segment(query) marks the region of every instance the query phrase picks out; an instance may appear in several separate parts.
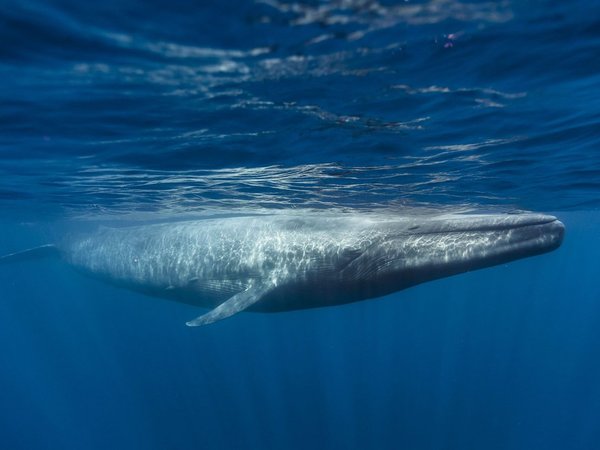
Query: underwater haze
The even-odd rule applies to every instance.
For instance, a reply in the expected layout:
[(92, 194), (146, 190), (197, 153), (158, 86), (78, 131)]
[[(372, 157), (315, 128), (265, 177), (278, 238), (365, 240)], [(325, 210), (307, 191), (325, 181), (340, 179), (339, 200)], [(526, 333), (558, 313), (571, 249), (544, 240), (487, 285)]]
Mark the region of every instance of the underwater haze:
[(594, 450), (600, 448), (600, 87), (600, 1), (475, 1), (455, 0), (221, 1), (109, 0), (98, 2), (25, 0), (0, 2), (0, 256), (52, 242), (98, 227), (260, 214), (378, 213), (405, 215), (481, 212), (512, 214), (528, 210), (556, 215), (566, 226), (565, 242), (554, 252), (427, 283), (382, 298), (333, 307), (272, 314), (244, 313), (206, 327), (190, 328), (184, 324), (207, 310), (127, 291), (86, 277), (56, 260), (26, 261), (0, 266), (0, 447), (8, 449), (418, 449), (553, 449)]

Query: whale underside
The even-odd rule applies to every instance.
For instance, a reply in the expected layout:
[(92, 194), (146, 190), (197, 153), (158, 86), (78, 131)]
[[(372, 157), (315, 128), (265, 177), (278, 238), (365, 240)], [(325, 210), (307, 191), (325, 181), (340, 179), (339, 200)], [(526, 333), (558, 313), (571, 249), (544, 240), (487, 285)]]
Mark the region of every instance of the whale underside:
[(402, 217), (379, 214), (330, 214), (287, 214), (210, 219), (117, 228), (103, 227), (90, 234), (70, 237), (56, 245), (48, 245), (0, 257), (0, 264), (48, 256), (59, 256), (82, 272), (116, 285), (147, 294), (211, 309), (211, 311), (186, 324), (192, 326), (207, 324), (230, 316), (240, 311), (277, 312), (342, 304), (383, 296), (427, 281), (547, 252), (561, 245), (565, 227), (555, 217), (537, 214), (467, 215), (447, 215), (420, 217)]

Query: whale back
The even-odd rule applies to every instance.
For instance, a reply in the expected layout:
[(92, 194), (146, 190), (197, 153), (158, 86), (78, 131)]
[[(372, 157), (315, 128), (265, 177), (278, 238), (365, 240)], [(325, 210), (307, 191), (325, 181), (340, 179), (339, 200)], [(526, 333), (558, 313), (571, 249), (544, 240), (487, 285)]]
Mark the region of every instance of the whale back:
[(153, 295), (203, 306), (211, 307), (254, 284), (269, 284), (275, 287), (319, 278), (326, 283), (336, 278), (351, 261), (360, 256), (373, 240), (372, 224), (364, 220), (341, 220), (333, 218), (315, 220), (295, 218), (261, 217), (249, 217), (220, 220), (204, 220), (119, 228), (102, 228), (92, 235), (71, 239), (64, 248), (65, 257), (70, 263), (84, 271), (115, 283)]

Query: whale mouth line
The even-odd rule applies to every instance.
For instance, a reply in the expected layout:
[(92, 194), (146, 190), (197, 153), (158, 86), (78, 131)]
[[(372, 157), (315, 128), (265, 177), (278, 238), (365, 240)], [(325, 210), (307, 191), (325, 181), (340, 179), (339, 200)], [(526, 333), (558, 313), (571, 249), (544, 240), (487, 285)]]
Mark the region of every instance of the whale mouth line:
[[(533, 221), (521, 223), (517, 223), (509, 224), (511, 223), (503, 224), (499, 224), (495, 226), (490, 226), (488, 230), (495, 230), (499, 231), (508, 230), (517, 230), (532, 227), (537, 227), (555, 224), (558, 225), (558, 224), (563, 225), (556, 217), (552, 217), (545, 218)], [(485, 228), (483, 229), (479, 229), (483, 231)]]
[(481, 223), (467, 224), (460, 222), (454, 224), (454, 226), (443, 227), (438, 229), (420, 229), (420, 227), (413, 227), (403, 234), (421, 235), (442, 234), (491, 232), (516, 231), (539, 227), (544, 228), (549, 227), (564, 228), (564, 225), (556, 217), (550, 216), (542, 216), (519, 222)]
[(548, 224), (556, 222), (558, 222), (557, 218), (553, 216), (542, 216), (536, 219), (532, 219), (531, 221), (522, 223), (520, 224), (512, 224), (514, 225), (507, 224), (507, 228), (517, 228), (523, 226), (534, 226)]
[(457, 224), (456, 228), (451, 228), (432, 231), (439, 233), (481, 232), (490, 232), (513, 231), (522, 230), (528, 228), (552, 226), (553, 225), (564, 226), (555, 216), (535, 216), (533, 217), (526, 217), (522, 218), (522, 221), (516, 222), (505, 221), (494, 223), (475, 223), (470, 226), (463, 224)]

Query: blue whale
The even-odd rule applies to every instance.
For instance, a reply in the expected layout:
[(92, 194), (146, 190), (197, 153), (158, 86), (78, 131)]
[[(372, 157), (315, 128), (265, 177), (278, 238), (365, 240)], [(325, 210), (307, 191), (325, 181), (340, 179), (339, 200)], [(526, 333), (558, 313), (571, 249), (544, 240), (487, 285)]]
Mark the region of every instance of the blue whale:
[(286, 311), (335, 305), (379, 297), (428, 281), (548, 252), (561, 246), (565, 226), (553, 216), (538, 214), (445, 214), (434, 216), (404, 217), (391, 214), (340, 213), (336, 215), (321, 213), (283, 214), (221, 218), (115, 228), (102, 227), (90, 235), (71, 236), (58, 245), (47, 245), (0, 257), (0, 264), (46, 256), (58, 256), (81, 271), (116, 285), (147, 294), (203, 307), (211, 310), (186, 324), (190, 326), (204, 325), (223, 319), (243, 310), (265, 312)]

